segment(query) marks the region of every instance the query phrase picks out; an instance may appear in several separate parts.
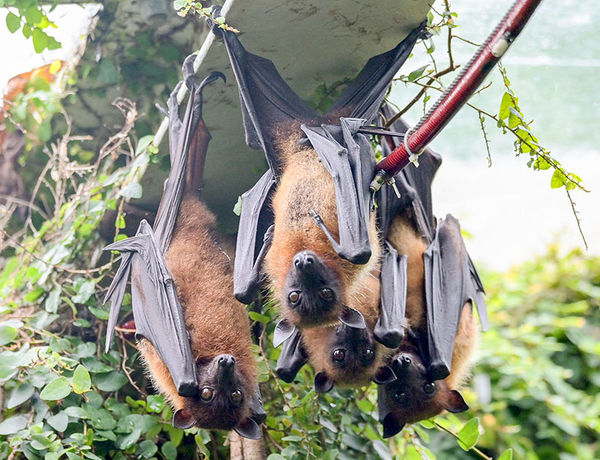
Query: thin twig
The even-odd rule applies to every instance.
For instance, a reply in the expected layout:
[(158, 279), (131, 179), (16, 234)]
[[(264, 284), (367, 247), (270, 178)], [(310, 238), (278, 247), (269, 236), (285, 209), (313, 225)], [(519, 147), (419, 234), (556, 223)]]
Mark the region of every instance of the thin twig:
[(145, 400), (148, 397), (147, 393), (143, 390), (135, 383), (126, 367), (126, 362), (128, 357), (125, 340), (121, 337), (122, 348), (123, 356), (121, 367), (128, 379), (130, 383), (136, 390), (139, 394), (144, 396)]
[(579, 219), (579, 212), (576, 210), (574, 201), (573, 200), (571, 195), (570, 190), (565, 187), (568, 199), (570, 203), (572, 210), (573, 213), (575, 217), (578, 229), (584, 243), (586, 250), (590, 249), (589, 248), (584, 234), (582, 229), (580, 217)]

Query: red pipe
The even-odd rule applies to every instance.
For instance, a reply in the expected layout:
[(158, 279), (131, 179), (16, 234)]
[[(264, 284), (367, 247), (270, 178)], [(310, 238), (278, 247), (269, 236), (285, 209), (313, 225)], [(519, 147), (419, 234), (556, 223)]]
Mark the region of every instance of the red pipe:
[[(427, 113), (412, 130), (408, 138), (389, 155), (376, 165), (376, 170), (387, 178), (392, 177), (409, 163), (410, 152), (421, 152), (446, 125), (476, 90), (524, 27), (539, 4), (542, 0), (517, 0), (500, 23), (459, 74), (450, 86)], [(407, 144), (410, 151), (405, 148)]]

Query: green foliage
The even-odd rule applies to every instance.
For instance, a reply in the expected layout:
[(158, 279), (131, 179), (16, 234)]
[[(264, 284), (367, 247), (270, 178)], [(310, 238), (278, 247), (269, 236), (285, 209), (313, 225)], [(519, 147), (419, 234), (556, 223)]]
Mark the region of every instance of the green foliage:
[(6, 24), (7, 28), (11, 33), (15, 33), (20, 30), (27, 39), (31, 38), (34, 49), (37, 54), (47, 49), (51, 50), (60, 48), (61, 44), (53, 37), (47, 33), (47, 28), (56, 28), (56, 24), (50, 21), (46, 13), (42, 7), (42, 2), (38, 0), (0, 0), (0, 7), (9, 7), (9, 12), (6, 17)]

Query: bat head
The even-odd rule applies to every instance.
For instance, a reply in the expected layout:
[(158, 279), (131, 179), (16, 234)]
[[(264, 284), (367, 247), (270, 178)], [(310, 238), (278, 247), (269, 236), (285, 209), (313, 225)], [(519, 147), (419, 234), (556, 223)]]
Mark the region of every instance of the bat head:
[(468, 406), (458, 391), (449, 388), (448, 384), (443, 380), (434, 381), (428, 374), (422, 360), (418, 354), (412, 351), (401, 351), (392, 358), (391, 364), (397, 380), (378, 388), (378, 402), (384, 437), (390, 437), (400, 432), (406, 423), (412, 423), (429, 418), (439, 414), (444, 410), (455, 413), (467, 410)]
[(335, 384), (342, 386), (359, 386), (366, 385), (373, 381), (379, 384), (389, 383), (396, 378), (391, 368), (385, 364), (382, 355), (382, 351), (375, 341), (372, 332), (367, 328), (356, 328), (341, 323), (333, 327), (320, 328), (315, 332), (323, 337), (324, 342), (311, 347), (311, 361), (315, 369), (319, 370), (315, 376), (315, 391), (320, 392), (330, 391)]
[(178, 428), (184, 429), (196, 426), (207, 429), (234, 430), (244, 437), (255, 439), (260, 437), (260, 424), (263, 420), (258, 420), (252, 409), (254, 395), (254, 389), (245, 378), (232, 355), (222, 354), (210, 360), (197, 360), (197, 369), (199, 385), (199, 390), (197, 396), (184, 398), (185, 402), (184, 407), (177, 410), (173, 417), (173, 425)]
[(343, 307), (341, 300), (341, 291), (338, 277), (334, 270), (324, 263), (320, 257), (312, 251), (304, 250), (294, 256), (285, 280), (283, 295), (285, 299), (284, 307), (292, 323), (299, 327), (312, 327), (335, 322)]

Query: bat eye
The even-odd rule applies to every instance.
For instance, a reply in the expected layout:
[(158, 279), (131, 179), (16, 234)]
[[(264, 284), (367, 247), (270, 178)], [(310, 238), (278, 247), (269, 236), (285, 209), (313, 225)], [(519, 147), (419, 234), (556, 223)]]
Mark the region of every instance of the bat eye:
[(235, 390), (231, 392), (231, 399), (233, 403), (238, 404), (242, 402), (243, 396), (242, 392), (238, 389)]
[(335, 295), (332, 289), (328, 288), (322, 288), (319, 293), (322, 299), (328, 301), (332, 301), (335, 297)]
[(368, 361), (372, 361), (374, 359), (375, 353), (373, 349), (371, 348), (367, 348), (364, 352), (364, 359)]
[(423, 385), (423, 391), (427, 394), (431, 394), (435, 391), (436, 387), (435, 382), (428, 382)]
[(208, 387), (204, 387), (201, 392), (201, 399), (206, 402), (212, 400), (214, 393), (212, 389)]
[(394, 401), (402, 405), (406, 405), (408, 401), (408, 397), (406, 393), (404, 392), (399, 391), (395, 393), (393, 397)]
[(338, 362), (342, 362), (345, 358), (345, 350), (341, 349), (335, 349), (333, 352), (332, 356), (334, 360)]
[(288, 296), (288, 300), (294, 305), (298, 303), (300, 299), (300, 291), (291, 291)]

